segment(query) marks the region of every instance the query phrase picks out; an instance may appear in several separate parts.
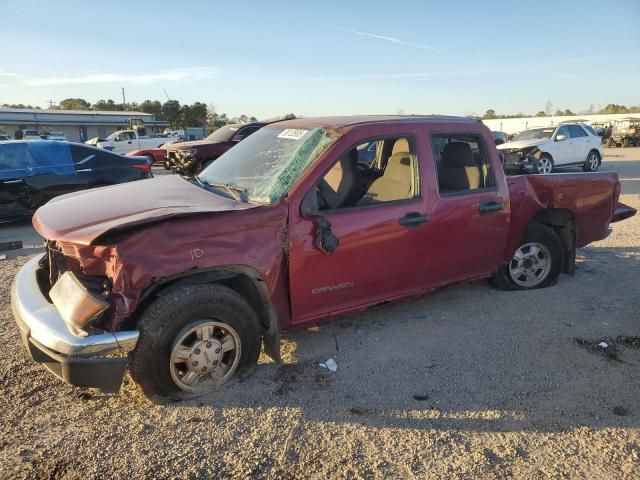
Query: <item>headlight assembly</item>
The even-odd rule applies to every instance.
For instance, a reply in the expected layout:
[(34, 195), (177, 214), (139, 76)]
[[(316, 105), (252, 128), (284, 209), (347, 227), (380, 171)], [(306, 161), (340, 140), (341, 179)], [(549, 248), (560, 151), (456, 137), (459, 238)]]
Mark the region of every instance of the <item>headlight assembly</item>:
[(62, 318), (74, 333), (86, 326), (90, 321), (109, 307), (109, 303), (100, 295), (92, 292), (85, 287), (76, 277), (73, 273), (66, 271), (58, 280), (50, 290), (49, 295), (52, 301)]

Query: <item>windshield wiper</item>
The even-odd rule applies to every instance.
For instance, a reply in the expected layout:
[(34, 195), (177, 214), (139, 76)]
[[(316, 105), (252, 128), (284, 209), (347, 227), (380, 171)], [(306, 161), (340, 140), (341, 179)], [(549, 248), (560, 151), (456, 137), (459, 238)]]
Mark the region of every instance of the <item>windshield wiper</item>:
[(240, 187), (228, 183), (220, 182), (210, 182), (196, 175), (194, 178), (200, 183), (207, 186), (215, 188), (219, 188), (223, 189), (233, 198), (237, 201), (242, 201), (242, 194), (246, 195), (248, 191), (244, 188)]

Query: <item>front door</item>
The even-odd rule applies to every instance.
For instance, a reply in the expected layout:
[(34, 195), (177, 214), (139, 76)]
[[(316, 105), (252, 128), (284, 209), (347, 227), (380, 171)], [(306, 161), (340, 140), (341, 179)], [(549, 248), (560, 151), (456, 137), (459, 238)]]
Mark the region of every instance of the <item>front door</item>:
[[(413, 135), (407, 134), (378, 140), (378, 158), (370, 165), (358, 164), (358, 145), (353, 145), (345, 150), (314, 186), (308, 195), (313, 198), (322, 217), (303, 216), (298, 209), (292, 209), (290, 240), (290, 288), (293, 324), (315, 323), (327, 314), (336, 314), (421, 291), (426, 248), (426, 236), (429, 226), (425, 203), (419, 188), (419, 164)], [(331, 247), (331, 241), (325, 245), (317, 239), (319, 231), (337, 239), (339, 243), (334, 252), (323, 252), (322, 248)]]

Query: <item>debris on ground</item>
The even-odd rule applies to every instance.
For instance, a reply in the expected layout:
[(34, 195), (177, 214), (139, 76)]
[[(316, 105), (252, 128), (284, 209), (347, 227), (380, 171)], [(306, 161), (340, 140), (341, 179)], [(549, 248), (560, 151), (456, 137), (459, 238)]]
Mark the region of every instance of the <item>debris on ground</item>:
[(329, 358), (328, 360), (324, 362), (319, 364), (320, 367), (325, 368), (334, 373), (337, 371), (337, 364), (333, 358)]
[(415, 394), (417, 395), (413, 395), (414, 400), (419, 401), (425, 401), (429, 399), (429, 396), (426, 394)]
[(626, 347), (629, 348), (640, 349), (640, 337), (632, 336), (616, 336), (618, 337), (592, 340), (576, 337), (574, 338), (574, 342), (578, 345), (590, 351), (604, 356), (609, 359), (623, 363), (625, 363), (619, 357), (622, 348)]
[(7, 258), (7, 256), (3, 254), (1, 255), (0, 256), (0, 261), (2, 260), (6, 260)]
[(603, 341), (598, 344), (601, 348), (607, 348), (608, 346), (609, 345), (605, 342)]

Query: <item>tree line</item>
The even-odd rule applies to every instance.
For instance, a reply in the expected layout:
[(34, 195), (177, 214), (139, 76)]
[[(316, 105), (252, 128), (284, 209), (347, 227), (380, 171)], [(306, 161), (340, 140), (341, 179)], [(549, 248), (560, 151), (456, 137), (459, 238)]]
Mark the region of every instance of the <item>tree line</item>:
[[(237, 117), (230, 117), (225, 113), (217, 113), (213, 105), (208, 106), (203, 102), (196, 102), (192, 104), (181, 104), (176, 100), (168, 100), (163, 103), (157, 100), (146, 100), (140, 103), (133, 102), (129, 103), (117, 103), (111, 99), (102, 99), (92, 104), (82, 98), (68, 98), (60, 101), (57, 105), (53, 105), (48, 109), (67, 110), (121, 111), (133, 111), (146, 113), (154, 115), (157, 120), (169, 122), (172, 128), (198, 127), (205, 127), (212, 130), (230, 123), (246, 123), (259, 121), (256, 117), (243, 114)], [(2, 104), (1, 107), (6, 108), (33, 109), (41, 109), (40, 107), (21, 104)], [(295, 114), (287, 114), (285, 118), (295, 118)]]
[(481, 119), (499, 119), (527, 117), (567, 116), (601, 114), (625, 114), (640, 113), (640, 106), (634, 106), (628, 107), (624, 105), (613, 104), (609, 104), (605, 107), (597, 110), (592, 103), (587, 109), (575, 113), (569, 109), (562, 110), (560, 109), (553, 110), (553, 104), (550, 100), (546, 102), (544, 109), (539, 111), (534, 115), (527, 115), (521, 112), (515, 114), (499, 115), (492, 109), (487, 110)]

